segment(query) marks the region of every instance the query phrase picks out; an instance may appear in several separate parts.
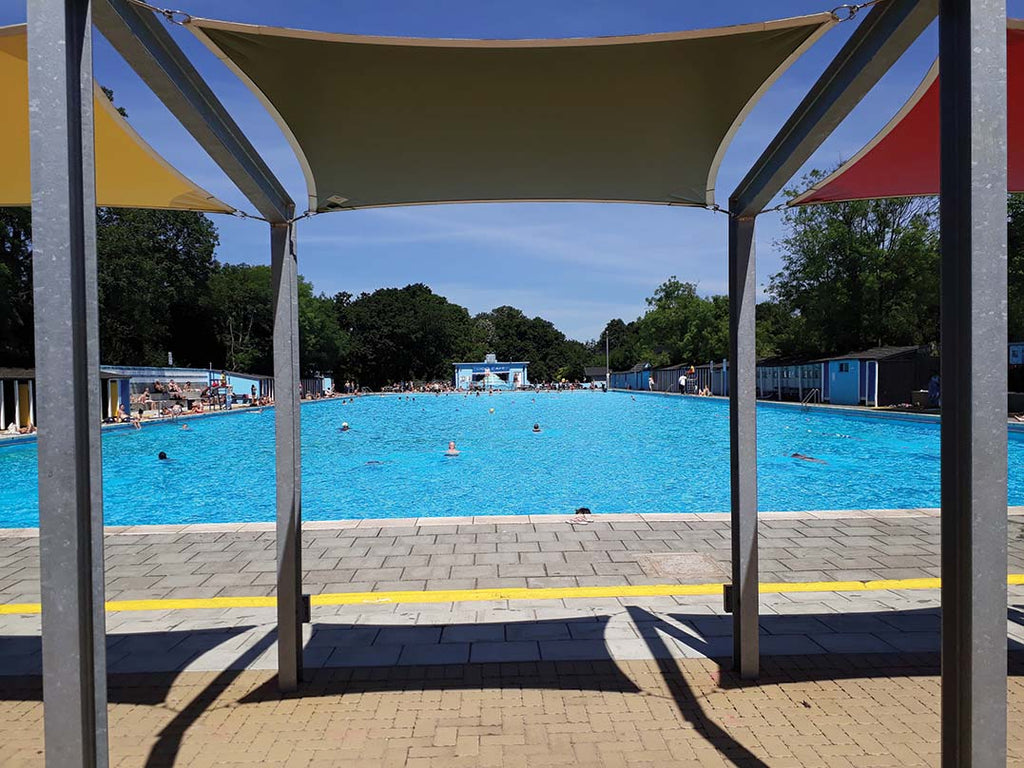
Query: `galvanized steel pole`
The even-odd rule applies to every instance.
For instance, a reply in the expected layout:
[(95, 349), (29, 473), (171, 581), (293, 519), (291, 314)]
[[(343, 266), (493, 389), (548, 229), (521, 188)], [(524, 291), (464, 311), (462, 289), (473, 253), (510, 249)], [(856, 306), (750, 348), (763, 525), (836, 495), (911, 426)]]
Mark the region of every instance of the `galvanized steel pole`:
[(1005, 766), (1007, 737), (1007, 450), (1006, 5), (1005, 0), (942, 0), (940, 9), (941, 243), (941, 319), (942, 687), (942, 753), (944, 766)]
[(298, 278), (294, 223), (271, 225), (271, 258), (274, 293), (274, 317), (273, 348), (275, 393), (277, 576), (278, 646), (279, 687), (284, 691), (296, 691), (302, 676), (302, 625), (303, 621), (301, 535), (301, 454), (300, 431), (298, 298)]
[(93, 139), (93, 93), (90, 2), (86, 0), (32, 0), (27, 8), (36, 366), (39, 430), (38, 441), (43, 680), (46, 763), (55, 766), (104, 766), (108, 765), (101, 464), (98, 316)]
[(729, 215), (729, 294), (730, 334), (729, 379), (731, 490), (733, 651), (734, 666), (742, 679), (755, 679), (759, 673), (759, 646), (757, 478), (755, 313), (756, 309), (756, 278), (754, 244), (755, 219)]

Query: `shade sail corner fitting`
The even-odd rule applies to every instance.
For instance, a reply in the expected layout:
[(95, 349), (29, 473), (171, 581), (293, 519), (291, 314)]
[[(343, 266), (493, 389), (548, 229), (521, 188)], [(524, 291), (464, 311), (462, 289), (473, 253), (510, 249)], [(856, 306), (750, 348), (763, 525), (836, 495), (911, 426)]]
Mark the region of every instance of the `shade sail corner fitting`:
[[(371, 37), (260, 27), (196, 18), (187, 26), (254, 92), (281, 127), (306, 175), (311, 211), (459, 202), (574, 201), (631, 202), (712, 207), (717, 170), (733, 135), (763, 92), (836, 21), (827, 13), (792, 19), (699, 31), (620, 37), (549, 40), (450, 40)], [(715, 88), (707, 87), (708, 61), (732, 61), (727, 73), (716, 71)], [(309, 71), (350, 72), (343, 78), (309, 78)]]

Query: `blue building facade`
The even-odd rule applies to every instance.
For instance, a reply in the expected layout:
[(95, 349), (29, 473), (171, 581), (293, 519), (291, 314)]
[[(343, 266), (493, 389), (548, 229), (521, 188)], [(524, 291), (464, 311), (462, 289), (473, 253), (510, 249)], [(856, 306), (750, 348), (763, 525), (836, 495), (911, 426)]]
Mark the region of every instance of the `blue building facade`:
[(482, 389), (515, 389), (529, 386), (528, 373), (528, 362), (499, 362), (494, 354), (487, 354), (483, 362), (460, 362), (454, 364), (454, 387), (459, 390)]
[(616, 389), (646, 391), (650, 389), (650, 380), (653, 371), (649, 363), (643, 362), (635, 365), (627, 371), (612, 371), (610, 375), (610, 389)]

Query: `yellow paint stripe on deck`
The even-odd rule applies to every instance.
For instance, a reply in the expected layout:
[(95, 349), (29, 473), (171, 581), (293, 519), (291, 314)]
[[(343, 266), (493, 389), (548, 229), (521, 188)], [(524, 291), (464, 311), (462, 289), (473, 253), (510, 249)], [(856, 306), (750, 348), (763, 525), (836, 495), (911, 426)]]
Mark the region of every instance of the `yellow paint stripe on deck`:
[[(312, 606), (364, 605), (410, 603), (445, 603), (505, 600), (536, 600), (678, 596), (713, 596), (722, 594), (723, 583), (708, 583), (692, 585), (630, 585), (595, 587), (537, 588), (511, 588), (455, 590), (329, 593), (310, 596)], [(942, 584), (940, 578), (916, 578), (887, 580), (760, 583), (759, 590), (762, 594), (938, 589)], [(110, 601), (105, 604), (107, 612), (206, 609), (255, 608), (271, 608), (276, 606), (276, 597), (240, 596), (236, 597), (186, 598)], [(39, 603), (0, 604), (0, 615), (37, 614), (42, 611)], [(1007, 585), (1024, 586), (1024, 574), (1012, 574), (1007, 577)]]

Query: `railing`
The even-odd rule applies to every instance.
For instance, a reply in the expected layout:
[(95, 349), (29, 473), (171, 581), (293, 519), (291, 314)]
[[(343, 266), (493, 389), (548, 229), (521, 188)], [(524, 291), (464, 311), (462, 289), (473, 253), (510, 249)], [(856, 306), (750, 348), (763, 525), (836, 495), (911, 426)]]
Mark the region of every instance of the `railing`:
[(807, 392), (801, 400), (801, 404), (805, 410), (809, 410), (809, 405), (812, 401), (819, 403), (821, 402), (821, 394), (819, 388), (813, 388)]

